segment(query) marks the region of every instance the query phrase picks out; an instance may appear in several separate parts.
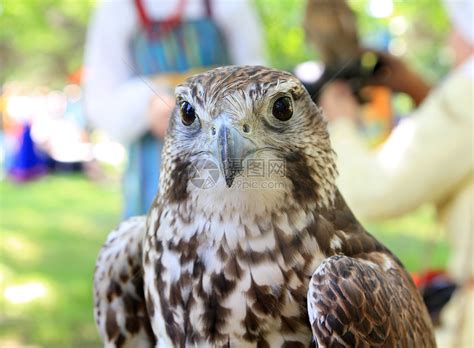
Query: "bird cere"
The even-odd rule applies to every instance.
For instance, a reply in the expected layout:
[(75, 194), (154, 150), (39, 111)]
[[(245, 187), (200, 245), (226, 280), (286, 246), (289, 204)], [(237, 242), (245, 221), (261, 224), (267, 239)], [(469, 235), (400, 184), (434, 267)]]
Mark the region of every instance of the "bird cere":
[(297, 79), (289, 73), (258, 66), (230, 66), (218, 68), (190, 78), (176, 89), (176, 106), (172, 114), (164, 149), (159, 192), (147, 216), (133, 218), (124, 222), (110, 234), (98, 257), (94, 281), (95, 317), (104, 344), (109, 347), (334, 347), (435, 347), (431, 322), (418, 291), (398, 258), (366, 231), (354, 216), (335, 185), (337, 172), (323, 114)]

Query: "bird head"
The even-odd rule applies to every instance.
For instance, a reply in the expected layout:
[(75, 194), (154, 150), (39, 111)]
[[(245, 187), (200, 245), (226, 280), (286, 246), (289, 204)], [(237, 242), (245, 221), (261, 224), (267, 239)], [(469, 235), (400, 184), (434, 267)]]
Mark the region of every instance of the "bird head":
[(231, 191), (242, 198), (251, 197), (254, 202), (261, 196), (273, 201), (291, 199), (295, 201), (319, 201), (326, 204), (332, 199), (336, 172), (325, 121), (320, 110), (312, 101), (309, 95), (299, 81), (289, 73), (259, 66), (229, 66), (217, 68), (189, 78), (186, 82), (176, 88), (176, 106), (172, 114), (165, 144), (160, 191), (172, 201), (184, 200), (190, 195), (221, 199)]

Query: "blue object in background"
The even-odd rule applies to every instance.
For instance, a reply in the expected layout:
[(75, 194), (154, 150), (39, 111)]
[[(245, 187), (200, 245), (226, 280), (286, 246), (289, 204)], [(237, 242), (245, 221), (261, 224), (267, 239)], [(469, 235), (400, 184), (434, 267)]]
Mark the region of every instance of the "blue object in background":
[(28, 125), (24, 125), (19, 146), (16, 152), (13, 154), (10, 168), (7, 171), (8, 175), (12, 180), (20, 182), (29, 181), (46, 174), (47, 170), (45, 163), (40, 154), (39, 154), (31, 137), (31, 127)]

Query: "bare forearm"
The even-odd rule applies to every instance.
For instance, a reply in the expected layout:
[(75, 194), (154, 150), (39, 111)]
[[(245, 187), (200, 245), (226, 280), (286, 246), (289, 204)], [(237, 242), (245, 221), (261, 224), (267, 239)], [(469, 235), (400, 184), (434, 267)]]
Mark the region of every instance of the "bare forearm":
[(428, 84), (420, 77), (416, 75), (413, 75), (406, 84), (403, 92), (409, 95), (413, 100), (416, 106), (420, 105), (430, 92), (432, 87)]

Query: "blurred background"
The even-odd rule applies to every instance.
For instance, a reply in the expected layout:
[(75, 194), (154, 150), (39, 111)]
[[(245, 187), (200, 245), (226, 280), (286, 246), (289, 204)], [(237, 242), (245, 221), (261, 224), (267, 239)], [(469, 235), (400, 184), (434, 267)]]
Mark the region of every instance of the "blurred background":
[[(81, 85), (85, 41), (88, 22), (98, 2), (87, 0), (1, 0), (0, 5), (0, 139), (1, 143), (0, 202), (0, 347), (100, 347), (92, 313), (92, 279), (96, 255), (108, 232), (120, 221), (122, 214), (121, 177), (126, 161), (126, 152), (124, 147), (90, 125), (84, 113)], [(351, 0), (350, 5), (356, 14), (359, 34), (365, 46), (387, 51), (407, 62), (433, 84), (447, 73), (450, 62), (450, 53), (442, 48), (450, 24), (439, 0), (396, 1), (388, 0)], [(367, 225), (368, 229), (399, 256), (411, 272), (445, 267), (448, 257), (448, 247), (435, 220), (435, 208), (426, 205), (403, 217)], [(264, 31), (268, 65), (293, 72), (303, 62), (319, 60), (319, 53), (307, 43), (302, 25), (305, 8), (304, 0), (256, 0), (252, 3), (257, 9)], [(414, 107), (407, 96), (399, 95), (393, 101), (397, 116), (402, 117)], [(303, 75), (311, 73), (312, 65), (303, 65)]]

